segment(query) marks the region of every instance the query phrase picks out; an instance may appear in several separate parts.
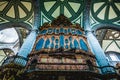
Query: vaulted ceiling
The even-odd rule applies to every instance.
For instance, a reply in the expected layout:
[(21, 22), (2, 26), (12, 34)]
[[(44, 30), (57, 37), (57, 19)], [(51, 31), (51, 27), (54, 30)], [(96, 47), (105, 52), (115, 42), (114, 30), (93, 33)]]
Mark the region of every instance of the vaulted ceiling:
[[(34, 17), (34, 13), (32, 0), (0, 0), (0, 26), (1, 28), (10, 27), (10, 25), (14, 27), (19, 26), (31, 29), (33, 27)], [(84, 11), (83, 13), (84, 7), (84, 6), (87, 0), (39, 0), (40, 6), (40, 25), (41, 25), (45, 22), (49, 22), (61, 14), (63, 14), (68, 17), (71, 21), (71, 22), (76, 23), (80, 23), (83, 28), (83, 17)], [(108, 27), (108, 25), (111, 29), (111, 27), (118, 28), (120, 29), (120, 9), (120, 0), (92, 0), (92, 2), (90, 12), (90, 17), (89, 17), (91, 22), (90, 23), (92, 28), (95, 29), (102, 27)], [(15, 25), (11, 25), (10, 21), (11, 22), (13, 22), (11, 23)]]
[[(16, 46), (19, 47), (19, 49), (25, 37), (26, 39), (27, 34), (28, 34), (30, 30), (34, 28), (34, 22), (37, 20), (34, 20), (35, 12), (35, 10), (39, 10), (39, 13), (36, 15), (39, 15), (39, 19), (41, 19), (37, 22), (41, 25), (40, 26), (44, 24), (42, 23), (49, 22), (49, 24), (52, 20), (61, 14), (63, 14), (67, 17), (69, 18), (72, 23), (78, 23), (82, 26), (80, 27), (84, 27), (83, 15), (87, 15), (84, 13), (85, 5), (86, 1), (90, 1), (90, 0), (39, 0), (40, 6), (40, 8), (36, 9), (34, 9), (34, 6), (33, 1), (35, 0), (0, 0), (0, 33), (4, 33), (2, 32), (6, 33), (4, 34), (0, 34), (0, 36), (3, 36), (1, 39), (0, 37), (0, 42), (2, 38), (3, 39), (4, 36), (3, 35), (7, 36), (6, 35), (7, 33), (3, 31), (6, 28), (8, 28), (13, 31), (8, 31), (11, 33), (9, 34), (13, 34), (10, 32), (14, 32), (17, 34), (15, 34), (18, 38), (16, 39), (19, 39), (18, 43), (13, 44), (20, 44)], [(113, 29), (118, 30), (117, 34), (120, 30), (120, 0), (91, 0), (91, 1), (90, 14), (89, 18), (90, 20), (90, 27), (95, 31), (99, 29), (105, 28), (108, 29)], [(107, 38), (104, 36), (108, 35), (110, 30), (102, 30), (99, 32), (97, 32), (98, 40), (100, 40), (101, 44), (103, 43), (101, 42)], [(8, 50), (1, 50), (0, 48), (0, 53), (4, 54), (3, 55), (0, 59), (4, 59), (2, 61), (5, 59), (7, 54), (8, 54)], [(17, 47), (11, 46), (14, 47), (13, 49), (17, 49), (16, 48)], [(9, 45), (10, 45), (14, 43), (9, 43)], [(114, 34), (114, 31), (110, 32), (112, 33), (113, 32)], [(114, 42), (114, 38), (112, 41)], [(4, 40), (4, 41), (2, 43), (6, 41)], [(19, 50), (15, 51), (17, 52)], [(106, 41), (105, 43), (107, 44)], [(13, 53), (12, 50), (11, 52)], [(29, 31), (27, 31), (28, 29)], [(111, 42), (110, 44), (112, 44)], [(4, 45), (3, 47), (5, 47)], [(5, 51), (5, 55), (4, 53)], [(120, 36), (120, 33), (119, 34)], [(119, 42), (118, 43), (119, 45)], [(0, 44), (1, 46), (1, 43)], [(109, 43), (108, 44), (109, 46)]]

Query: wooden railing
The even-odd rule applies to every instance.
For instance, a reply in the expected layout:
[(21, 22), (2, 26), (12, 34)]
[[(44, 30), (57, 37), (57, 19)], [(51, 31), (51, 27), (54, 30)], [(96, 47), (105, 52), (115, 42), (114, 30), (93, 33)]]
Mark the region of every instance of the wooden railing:
[[(118, 68), (117, 68), (113, 66), (106, 66), (100, 67), (92, 65), (84, 64), (76, 63), (78, 64), (74, 63), (69, 64), (71, 63), (56, 63), (58, 64), (54, 63), (34, 63), (36, 64), (31, 64), (27, 65), (26, 70), (29, 70), (27, 71), (31, 70), (34, 71), (32, 70), (45, 71), (52, 71), (50, 70), (55, 71), (63, 71), (61, 70), (66, 71), (89, 71), (97, 73), (100, 73), (100, 69), (101, 70), (105, 68), (110, 68), (116, 72), (113, 72), (114, 73), (120, 74), (120, 67)], [(111, 73), (111, 72), (107, 72), (107, 73)]]

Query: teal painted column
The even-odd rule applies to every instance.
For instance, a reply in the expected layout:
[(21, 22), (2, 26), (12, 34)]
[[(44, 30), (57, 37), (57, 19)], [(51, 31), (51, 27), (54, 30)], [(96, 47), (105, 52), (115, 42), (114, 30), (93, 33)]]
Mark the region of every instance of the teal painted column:
[(110, 66), (110, 65), (105, 55), (105, 54), (98, 41), (91, 31), (87, 31), (86, 34), (87, 39), (90, 47), (95, 56), (97, 60), (97, 62), (99, 66), (100, 67), (104, 67), (103, 68), (101, 68), (101, 72), (104, 74), (108, 73), (112, 73), (115, 72), (113, 68), (111, 67), (105, 67), (106, 66)]
[[(15, 63), (25, 66), (27, 61), (27, 57), (30, 52), (31, 52), (35, 42), (37, 34), (37, 31), (36, 30), (32, 30), (26, 39), (19, 51), (16, 57), (15, 58), (14, 63)], [(26, 59), (26, 60), (25, 61), (25, 59)]]
[(27, 58), (28, 55), (31, 51), (35, 42), (37, 34), (36, 30), (32, 30), (31, 32), (26, 39), (18, 53), (18, 56), (23, 56), (21, 57)]
[(40, 4), (39, 0), (31, 0), (33, 1), (34, 9), (34, 25), (32, 26), (34, 26), (30, 33), (23, 44), (16, 57), (14, 61), (15, 63), (25, 66), (27, 61), (27, 57), (30, 52), (31, 52), (33, 47), (38, 33), (36, 32), (38, 32), (38, 28), (40, 25), (40, 13), (39, 15), (40, 11)]
[(99, 43), (97, 39), (94, 35), (92, 29), (91, 31), (90, 22), (90, 18), (89, 20), (90, 16), (89, 18), (90, 14), (90, 10), (91, 0), (86, 0), (84, 12), (83, 19), (84, 28), (88, 42), (91, 49), (97, 60), (97, 62), (99, 66), (100, 67), (104, 67), (103, 68), (101, 68), (101, 70), (102, 74), (111, 73), (115, 72), (113, 68), (111, 67), (105, 67), (106, 66), (110, 66), (110, 65), (106, 57), (104, 52)]

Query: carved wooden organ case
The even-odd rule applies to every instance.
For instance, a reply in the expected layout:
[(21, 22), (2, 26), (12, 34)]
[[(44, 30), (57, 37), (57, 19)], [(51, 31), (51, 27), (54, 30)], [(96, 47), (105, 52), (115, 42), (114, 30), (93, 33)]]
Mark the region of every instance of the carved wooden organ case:
[(57, 19), (54, 20), (50, 23), (46, 23), (38, 29), (40, 30), (39, 34), (36, 39), (36, 41), (33, 48), (31, 53), (28, 55), (29, 59), (27, 65), (27, 69), (30, 70), (34, 70), (32, 69), (39, 70), (51, 70), (53, 71), (65, 70), (69, 71), (74, 70), (91, 70), (97, 72), (98, 70), (90, 66), (96, 66), (96, 61), (95, 57), (91, 52), (89, 47), (85, 36), (84, 33), (83, 29), (78, 25), (80, 24), (72, 24), (64, 15), (60, 15)]

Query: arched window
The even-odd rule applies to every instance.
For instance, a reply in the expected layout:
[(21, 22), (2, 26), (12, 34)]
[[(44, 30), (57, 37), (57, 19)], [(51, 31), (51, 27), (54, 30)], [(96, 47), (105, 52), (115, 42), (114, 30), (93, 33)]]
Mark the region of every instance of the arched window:
[(45, 43), (45, 44), (44, 48), (49, 48), (50, 40), (48, 38)]
[(40, 50), (42, 48), (44, 41), (44, 39), (42, 37), (38, 42), (36, 46), (36, 50)]
[(74, 43), (74, 48), (78, 49), (79, 47), (78, 42), (75, 38)]
[(64, 35), (60, 35), (60, 47), (64, 47)]
[(81, 38), (80, 43), (82, 50), (87, 51), (88, 51), (88, 48), (85, 42), (84, 42)]

